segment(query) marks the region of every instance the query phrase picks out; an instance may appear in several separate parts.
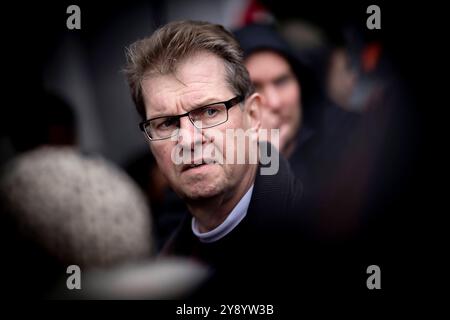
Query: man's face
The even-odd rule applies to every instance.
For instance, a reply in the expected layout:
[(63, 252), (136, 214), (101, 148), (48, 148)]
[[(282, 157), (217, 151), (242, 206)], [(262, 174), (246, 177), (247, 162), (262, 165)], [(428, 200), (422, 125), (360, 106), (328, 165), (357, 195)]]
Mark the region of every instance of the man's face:
[[(240, 104), (229, 109), (227, 121), (215, 127), (201, 130), (194, 127), (187, 116), (180, 118), (180, 132), (177, 139), (169, 139), (150, 142), (150, 146), (160, 168), (174, 190), (181, 198), (193, 200), (223, 195), (231, 196), (249, 173), (249, 164), (227, 164), (226, 158), (229, 154), (224, 151), (227, 142), (216, 138), (213, 133), (219, 131), (225, 135), (225, 130), (237, 128), (247, 130), (256, 124), (253, 111), (255, 99), (248, 98), (245, 102), (243, 111)], [(153, 75), (145, 79), (142, 83), (147, 119), (163, 116), (183, 114), (199, 107), (216, 102), (227, 101), (235, 96), (226, 80), (224, 62), (218, 57), (208, 52), (200, 52), (181, 61), (175, 73), (167, 75)], [(184, 164), (177, 164), (173, 161), (172, 153), (175, 148), (181, 148), (185, 152), (189, 152), (189, 158), (196, 162), (205, 157), (205, 152), (198, 154), (194, 154), (194, 149), (201, 146), (203, 150), (213, 149), (216, 155), (220, 155), (224, 158), (224, 163), (215, 163), (205, 164), (195, 167)]]
[(291, 68), (287, 60), (280, 55), (272, 51), (261, 51), (253, 53), (247, 58), (245, 63), (250, 75), (250, 77), (255, 86), (256, 91), (262, 95), (263, 100), (262, 127), (267, 129), (280, 128), (280, 150), (283, 152), (287, 144), (293, 140), (300, 126), (301, 118), (300, 91), (300, 85)]

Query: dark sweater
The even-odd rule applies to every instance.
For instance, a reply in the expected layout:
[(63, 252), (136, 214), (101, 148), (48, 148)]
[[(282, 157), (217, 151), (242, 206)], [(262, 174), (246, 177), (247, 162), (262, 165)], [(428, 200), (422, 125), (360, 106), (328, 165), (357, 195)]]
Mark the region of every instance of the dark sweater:
[[(261, 293), (277, 285), (279, 269), (284, 267), (289, 259), (291, 252), (301, 243), (297, 241), (302, 233), (302, 220), (301, 203), (302, 185), (291, 173), (289, 165), (281, 155), (279, 170), (275, 175), (260, 175), (261, 164), (258, 170), (250, 203), (246, 217), (226, 236), (212, 243), (202, 243), (193, 233), (191, 227), (191, 215), (187, 214), (176, 232), (163, 251), (167, 255), (178, 255), (191, 257), (209, 265), (213, 271), (213, 276), (208, 285), (215, 293), (220, 292), (234, 291), (238, 288), (241, 295)], [(255, 290), (262, 278), (267, 285), (266, 288)]]

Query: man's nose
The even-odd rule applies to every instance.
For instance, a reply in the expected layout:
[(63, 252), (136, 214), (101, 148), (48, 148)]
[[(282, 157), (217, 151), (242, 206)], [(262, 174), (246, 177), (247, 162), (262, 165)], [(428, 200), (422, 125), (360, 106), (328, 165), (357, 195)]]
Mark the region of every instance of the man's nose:
[(180, 127), (178, 137), (178, 143), (184, 148), (192, 150), (196, 147), (195, 146), (203, 143), (203, 136), (201, 130), (195, 127), (188, 117), (181, 117), (180, 120)]
[(276, 88), (272, 87), (267, 87), (264, 91), (263, 98), (264, 96), (264, 103), (270, 110), (275, 111), (279, 110), (282, 106), (282, 101), (280, 95), (276, 89)]

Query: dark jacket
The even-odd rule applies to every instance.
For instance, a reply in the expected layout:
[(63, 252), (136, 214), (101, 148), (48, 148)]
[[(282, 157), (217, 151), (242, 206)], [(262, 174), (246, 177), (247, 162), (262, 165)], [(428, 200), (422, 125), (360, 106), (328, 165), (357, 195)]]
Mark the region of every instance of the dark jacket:
[(213, 243), (201, 243), (191, 230), (191, 215), (187, 214), (178, 229), (163, 250), (163, 255), (172, 255), (189, 257), (211, 267), (211, 277), (197, 291), (192, 298), (204, 299), (238, 298), (271, 299), (292, 298), (291, 292), (322, 297), (327, 294), (336, 297), (345, 293), (358, 294), (367, 289), (364, 285), (366, 262), (366, 253), (372, 256), (374, 252), (351, 239), (345, 239), (328, 241), (321, 236), (314, 210), (310, 210), (303, 200), (303, 185), (294, 177), (286, 160), (281, 155), (279, 170), (276, 175), (263, 175), (257, 174), (252, 195), (246, 217), (241, 221), (239, 225), (223, 238)]
[[(191, 227), (191, 214), (187, 215), (176, 232), (163, 251), (167, 255), (180, 255), (194, 258), (210, 266), (213, 272), (213, 277), (207, 284), (214, 293), (225, 293), (229, 291), (238, 291), (234, 294), (255, 294), (262, 293), (277, 285), (280, 268), (284, 268), (289, 260), (291, 252), (297, 250), (300, 242), (296, 241), (302, 233), (303, 219), (301, 209), (302, 184), (292, 176), (287, 160), (280, 156), (279, 172), (274, 175), (261, 175), (259, 167), (246, 217), (241, 221), (239, 225), (223, 238), (213, 243), (201, 243), (193, 233)], [(261, 279), (267, 282), (267, 288), (254, 290)]]

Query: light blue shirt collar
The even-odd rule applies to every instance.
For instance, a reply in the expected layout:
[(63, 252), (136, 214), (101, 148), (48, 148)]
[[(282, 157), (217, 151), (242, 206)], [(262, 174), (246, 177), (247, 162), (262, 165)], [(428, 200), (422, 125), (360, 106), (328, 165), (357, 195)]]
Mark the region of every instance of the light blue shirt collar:
[(233, 230), (246, 216), (252, 194), (253, 188), (253, 184), (246, 193), (237, 204), (225, 220), (218, 226), (214, 229), (210, 231), (202, 233), (199, 231), (195, 217), (192, 218), (192, 230), (194, 234), (198, 237), (201, 242), (205, 243), (209, 243), (214, 242), (222, 238)]

